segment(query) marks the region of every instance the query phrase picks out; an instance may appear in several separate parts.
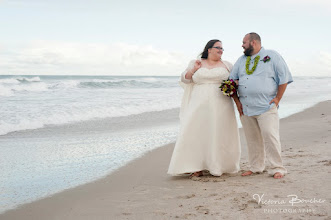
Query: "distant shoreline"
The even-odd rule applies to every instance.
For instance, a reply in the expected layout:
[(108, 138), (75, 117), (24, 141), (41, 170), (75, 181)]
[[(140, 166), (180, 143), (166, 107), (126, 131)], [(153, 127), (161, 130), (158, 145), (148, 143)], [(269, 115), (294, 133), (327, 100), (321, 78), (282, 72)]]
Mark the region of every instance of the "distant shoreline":
[[(43, 75), (37, 74), (21, 75), (23, 74), (8, 75), (2, 74), (4, 75), (0, 75), (0, 79), (2, 77), (21, 76), (26, 77), (31, 77), (42, 76), (40, 77), (47, 76), (45, 77), (49, 76), (53, 77), (60, 76), (65, 77), (63, 76), (72, 77), (162, 77), (180, 77), (180, 74), (176, 75), (105, 75), (83, 75), (75, 74), (71, 75), (65, 74), (57, 74), (51, 75), (47, 74)], [(317, 76), (313, 75), (309, 76), (309, 75), (298, 76), (295, 75), (292, 77), (297, 78), (320, 78), (331, 78), (331, 76), (327, 75), (323, 76)]]

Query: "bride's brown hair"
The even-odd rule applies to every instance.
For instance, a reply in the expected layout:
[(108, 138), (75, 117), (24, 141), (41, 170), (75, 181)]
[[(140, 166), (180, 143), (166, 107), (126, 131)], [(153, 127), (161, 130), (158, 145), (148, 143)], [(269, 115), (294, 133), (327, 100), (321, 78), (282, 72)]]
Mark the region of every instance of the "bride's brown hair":
[(206, 45), (203, 52), (199, 55), (201, 55), (201, 58), (206, 59), (208, 58), (208, 49), (212, 48), (216, 42), (218, 42), (222, 43), (221, 41), (217, 39), (212, 39), (214, 40), (210, 40)]

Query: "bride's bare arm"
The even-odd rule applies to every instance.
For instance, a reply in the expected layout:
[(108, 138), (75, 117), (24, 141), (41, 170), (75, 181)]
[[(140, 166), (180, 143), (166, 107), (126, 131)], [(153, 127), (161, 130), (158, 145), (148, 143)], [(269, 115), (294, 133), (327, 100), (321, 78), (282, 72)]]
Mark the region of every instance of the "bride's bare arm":
[(192, 81), (192, 77), (197, 70), (201, 67), (201, 61), (199, 60), (193, 60), (193, 62), (192, 60), (186, 70), (182, 73), (181, 81), (185, 83), (191, 83)]

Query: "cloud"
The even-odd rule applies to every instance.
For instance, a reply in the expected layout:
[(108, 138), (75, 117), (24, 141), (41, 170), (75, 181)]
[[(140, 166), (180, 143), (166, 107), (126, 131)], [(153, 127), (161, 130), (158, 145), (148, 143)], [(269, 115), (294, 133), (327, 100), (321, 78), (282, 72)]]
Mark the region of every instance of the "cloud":
[(331, 76), (331, 53), (325, 51), (321, 51), (320, 54), (319, 58), (319, 62), (320, 66), (322, 66), (324, 70), (324, 71), (327, 75)]
[(132, 45), (124, 43), (104, 44), (67, 42), (49, 41), (35, 41), (28, 44), (15, 48), (8, 48), (0, 47), (0, 58), (3, 62), (0, 63), (0, 74), (72, 74), (77, 75), (96, 74), (105, 75), (103, 74), (119, 75), (123, 74), (128, 75), (178, 75), (185, 67), (189, 60), (184, 54), (174, 51), (160, 50), (148, 45)]
[(331, 2), (326, 0), (289, 0), (290, 3), (301, 4), (301, 5), (303, 4), (307, 6), (315, 5), (316, 6), (325, 7), (329, 6), (329, 7), (331, 6)]
[(288, 60), (288, 64), (293, 75), (298, 76), (331, 76), (331, 53), (326, 51), (320, 51), (320, 52), (313, 56), (304, 59), (304, 58), (300, 57), (293, 59)]
[[(0, 74), (3, 75), (179, 75), (186, 67), (189, 61), (197, 56), (195, 55), (188, 55), (175, 51), (161, 50), (149, 45), (136, 45), (118, 42), (111, 44), (46, 41), (35, 41), (13, 48), (9, 48), (9, 46), (0, 45)], [(289, 66), (291, 71), (294, 76), (329, 76), (331, 72), (331, 53), (328, 51), (321, 51), (310, 56), (287, 56), (285, 60)]]
[(330, 68), (331, 66), (331, 53), (324, 51), (320, 51), (320, 55), (319, 58), (322, 64), (329, 65)]
[(323, 14), (328, 15), (329, 12), (331, 12), (331, 1), (327, 0), (283, 0), (283, 5), (287, 4), (292, 7), (297, 9), (304, 9), (310, 13), (313, 13), (319, 15), (322, 13)]

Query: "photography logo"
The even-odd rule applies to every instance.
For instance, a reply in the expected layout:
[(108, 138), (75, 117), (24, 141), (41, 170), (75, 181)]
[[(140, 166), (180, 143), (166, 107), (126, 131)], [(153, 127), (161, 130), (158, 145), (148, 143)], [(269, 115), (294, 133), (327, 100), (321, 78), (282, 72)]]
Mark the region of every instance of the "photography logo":
[(274, 214), (279, 213), (313, 213), (316, 211), (315, 208), (310, 208), (309, 205), (316, 204), (322, 204), (326, 202), (327, 201), (323, 199), (309, 198), (299, 198), (297, 195), (293, 194), (289, 195), (284, 199), (266, 199), (264, 194), (255, 194), (254, 193), (253, 198), (258, 204), (263, 206), (263, 212), (266, 213)]

